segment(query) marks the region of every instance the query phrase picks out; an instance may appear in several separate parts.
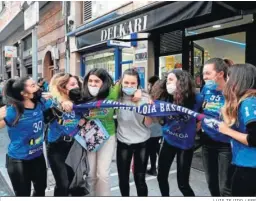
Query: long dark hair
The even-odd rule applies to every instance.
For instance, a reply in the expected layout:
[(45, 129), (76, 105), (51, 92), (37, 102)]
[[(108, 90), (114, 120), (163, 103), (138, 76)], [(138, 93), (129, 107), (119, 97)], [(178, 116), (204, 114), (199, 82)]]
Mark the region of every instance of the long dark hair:
[(6, 100), (7, 105), (12, 105), (15, 107), (17, 114), (15, 119), (13, 123), (13, 125), (16, 125), (19, 120), (21, 116), (24, 112), (24, 105), (23, 100), (24, 102), (24, 98), (21, 93), (22, 92), (23, 92), (25, 88), (26, 81), (30, 79), (30, 77), (21, 77), (23, 78), (14, 79), (10, 79), (6, 82), (4, 87), (3, 90)]
[(90, 75), (94, 75), (101, 79), (103, 83), (102, 87), (100, 88), (99, 93), (96, 98), (98, 100), (101, 100), (107, 98), (108, 94), (109, 96), (110, 89), (113, 85), (113, 80), (112, 78), (106, 70), (102, 68), (93, 68), (93, 69), (89, 71), (87, 75), (85, 77), (83, 83), (83, 87), (82, 94), (83, 98), (85, 101), (89, 101), (95, 99), (95, 97), (91, 96), (91, 94), (89, 92), (88, 86), (88, 82)]
[(225, 104), (222, 110), (222, 112), (224, 119), (227, 124), (232, 125), (236, 122), (238, 115), (238, 111), (240, 103), (246, 98), (252, 96), (256, 96), (256, 67), (250, 64), (236, 64), (229, 68), (228, 75), (229, 78), (224, 88), (223, 92), (225, 99)]
[(162, 100), (166, 99), (164, 97), (168, 96), (168, 93), (167, 93), (165, 85), (166, 85), (166, 79), (159, 79), (161, 80), (157, 80), (151, 88), (150, 93), (152, 99), (155, 100)]
[(138, 82), (137, 88), (140, 88), (140, 80), (139, 73), (134, 68), (130, 68), (130, 69), (125, 70), (120, 81), (121, 84), (119, 97), (123, 97), (122, 86), (122, 82), (125, 75), (135, 76), (137, 79), (137, 84)]
[[(174, 103), (175, 104), (186, 107), (190, 109), (193, 109), (194, 106), (196, 101), (195, 94), (195, 84), (193, 80), (191, 75), (186, 71), (181, 70), (177, 69), (175, 69), (171, 71), (167, 74), (173, 73), (176, 76), (177, 80), (176, 89), (175, 93), (173, 95), (169, 95), (169, 94), (165, 97), (166, 101), (169, 101)], [(165, 85), (163, 86), (165, 90), (166, 91), (167, 91), (166, 87), (167, 77), (166, 78)]]

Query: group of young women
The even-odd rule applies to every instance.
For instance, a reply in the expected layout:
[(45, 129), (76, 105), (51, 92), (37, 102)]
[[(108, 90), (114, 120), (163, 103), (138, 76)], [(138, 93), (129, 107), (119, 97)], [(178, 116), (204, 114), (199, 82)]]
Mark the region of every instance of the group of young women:
[[(193, 156), (195, 136), (199, 122), (191, 116), (182, 114), (156, 118), (143, 116), (133, 111), (97, 108), (89, 110), (85, 114), (74, 111), (72, 106), (78, 102), (87, 102), (107, 99), (114, 100), (130, 105), (153, 104), (151, 100), (159, 100), (176, 104), (204, 114), (221, 121), (218, 131), (209, 130), (202, 124), (204, 131), (201, 136), (203, 146), (202, 153), (207, 183), (212, 196), (256, 196), (256, 142), (255, 138), (256, 104), (256, 67), (248, 64), (228, 66), (223, 59), (215, 58), (205, 62), (203, 73), (205, 85), (200, 94), (196, 94), (194, 82), (191, 76), (188, 72), (180, 70), (171, 70), (163, 80), (155, 80), (148, 93), (140, 88), (140, 80), (137, 70), (129, 69), (124, 72), (121, 79), (115, 85), (109, 73), (102, 69), (91, 69), (82, 81), (78, 77), (65, 73), (55, 74), (49, 85), (50, 94), (40, 94), (39, 88), (31, 78), (10, 79), (6, 84), (4, 90), (7, 106), (0, 109), (0, 128), (7, 127), (10, 140), (7, 156), (7, 169), (16, 196), (31, 196), (31, 182), (34, 187), (33, 196), (44, 196), (47, 182), (46, 164), (43, 152), (43, 141), (47, 143), (47, 158), (56, 182), (54, 196), (83, 196), (68, 189), (75, 174), (70, 167), (66, 165), (65, 160), (74, 142), (74, 138), (69, 135), (78, 125), (82, 125), (91, 119), (99, 119), (110, 136), (106, 143), (96, 152), (88, 152), (90, 193), (91, 196), (111, 196), (110, 187), (110, 170), (112, 158), (117, 144), (116, 156), (120, 191), (122, 196), (130, 196), (129, 179), (132, 158), (134, 162), (134, 178), (138, 196), (148, 196), (148, 190), (145, 178), (146, 174), (149, 154), (152, 166), (150, 173), (156, 175), (155, 158), (157, 153), (159, 154), (157, 178), (162, 196), (169, 196), (168, 175), (175, 156), (177, 156), (177, 175), (178, 187), (184, 196), (196, 196), (189, 183), (190, 170)], [(54, 107), (64, 111), (61, 118), (46, 122), (45, 114)], [(163, 137), (161, 149), (152, 147), (158, 147), (161, 140), (161, 133)], [(115, 114), (117, 118), (117, 126), (114, 119)], [(45, 124), (48, 128), (45, 133)], [(155, 136), (153, 132), (158, 132)]]

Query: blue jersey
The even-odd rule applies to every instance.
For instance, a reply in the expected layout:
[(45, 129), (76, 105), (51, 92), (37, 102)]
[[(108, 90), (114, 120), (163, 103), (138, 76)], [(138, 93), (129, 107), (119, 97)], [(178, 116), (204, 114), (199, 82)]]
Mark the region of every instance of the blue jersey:
[[(63, 113), (61, 119), (61, 123), (56, 120), (55, 120), (50, 124), (48, 134), (48, 141), (50, 142), (54, 142), (57, 140), (62, 136), (68, 135), (72, 133), (76, 128), (78, 125), (80, 118), (81, 120), (82, 114), (79, 112), (75, 112), (74, 110), (69, 113), (65, 112)], [(57, 106), (57, 104), (55, 101), (52, 105)]]
[[(232, 163), (238, 166), (256, 168), (256, 148), (247, 146), (239, 142), (234, 139), (231, 140), (232, 154)], [(251, 97), (247, 98), (240, 104), (238, 114), (238, 123), (237, 121), (233, 128), (239, 132), (244, 133), (246, 133), (246, 127), (249, 123), (254, 122), (256, 121), (256, 97)]]
[[(183, 114), (181, 115), (177, 115), (169, 116), (165, 118), (165, 124), (162, 128), (163, 132), (163, 136), (166, 142), (171, 145), (177, 147), (181, 149), (189, 149), (193, 147), (195, 141), (196, 129), (196, 118), (193, 117), (189, 115), (185, 115)], [(197, 112), (199, 110), (200, 106), (200, 101), (198, 101), (200, 97), (197, 94), (196, 99), (196, 103), (194, 106), (193, 110)]]
[(13, 158), (17, 159), (26, 160), (30, 160), (35, 158), (39, 156), (43, 153), (44, 129), (44, 121), (43, 112), (46, 108), (44, 102), (38, 102), (34, 109), (25, 109), (19, 120), (17, 124), (13, 126), (12, 125), (15, 120), (17, 114), (16, 110), (14, 106), (7, 106), (7, 113), (5, 119), (10, 140), (10, 143), (8, 149), (8, 155)]
[(203, 103), (202, 107), (203, 109), (203, 113), (208, 116), (218, 120), (221, 120), (221, 113), (220, 109), (224, 106), (225, 100), (222, 91), (217, 91), (219, 90), (209, 88), (206, 86), (202, 89), (201, 94)]
[[(221, 114), (221, 109), (224, 105), (225, 103), (225, 99), (223, 95), (222, 91), (219, 91), (213, 88), (207, 87), (209, 86), (204, 86), (204, 87), (201, 92), (201, 98), (203, 113), (207, 116), (211, 117), (217, 120), (222, 121)], [(221, 142), (228, 143), (230, 142), (230, 138), (229, 137), (218, 132), (213, 130), (207, 132), (207, 135), (209, 135), (211, 139)]]

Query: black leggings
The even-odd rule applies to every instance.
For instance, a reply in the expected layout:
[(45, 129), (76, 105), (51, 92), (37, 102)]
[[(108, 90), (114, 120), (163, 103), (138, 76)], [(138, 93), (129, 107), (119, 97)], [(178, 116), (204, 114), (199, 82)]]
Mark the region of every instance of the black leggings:
[(156, 164), (157, 154), (159, 157), (160, 146), (160, 142), (158, 141), (160, 141), (162, 137), (153, 137), (149, 139), (147, 143), (147, 148), (149, 155), (151, 165), (151, 169), (156, 169)]
[(256, 195), (256, 168), (241, 167), (235, 166), (235, 171), (233, 175), (232, 182), (231, 191), (232, 189), (232, 196), (238, 196), (247, 197), (245, 196), (255, 197)]
[(177, 178), (178, 186), (180, 190), (184, 196), (195, 196), (195, 195), (192, 189), (189, 184), (189, 181), (190, 171), (193, 155), (193, 149), (187, 150), (182, 150), (178, 148), (174, 147), (170, 145), (165, 141), (164, 142), (162, 148), (160, 152), (158, 170), (158, 177), (157, 177), (159, 184), (160, 189), (162, 196), (169, 196), (169, 188), (168, 177), (170, 169), (171, 166), (175, 156), (177, 153)]
[(145, 176), (147, 165), (147, 153), (146, 146), (147, 142), (140, 143), (136, 144), (128, 145), (119, 141), (118, 140), (117, 147), (117, 165), (119, 180), (119, 185), (122, 197), (123, 196), (129, 196), (130, 192), (129, 180), (130, 170), (131, 161), (133, 156), (134, 156), (134, 178), (138, 196), (147, 196), (148, 194), (148, 190), (147, 185), (145, 180)]
[(33, 196), (45, 196), (45, 191), (47, 184), (47, 173), (45, 159), (43, 153), (42, 155), (34, 159), (30, 160), (21, 160), (12, 158), (8, 156), (5, 158), (7, 159), (6, 164), (8, 173), (16, 196), (30, 196), (31, 194), (31, 183), (32, 181), (34, 187)]
[(69, 191), (69, 187), (71, 183), (74, 176), (74, 173), (71, 167), (67, 166), (65, 163), (67, 156), (73, 143), (74, 142), (56, 141), (58, 142), (48, 143), (47, 147), (47, 151), (49, 163), (56, 182), (56, 185), (54, 191), (54, 196), (67, 196), (71, 193)]

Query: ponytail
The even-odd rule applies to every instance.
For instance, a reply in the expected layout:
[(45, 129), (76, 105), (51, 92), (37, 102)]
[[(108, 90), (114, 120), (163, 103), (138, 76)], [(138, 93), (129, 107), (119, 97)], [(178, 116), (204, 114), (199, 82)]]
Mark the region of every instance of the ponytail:
[(9, 79), (6, 83), (3, 90), (6, 100), (7, 105), (12, 105), (15, 107), (17, 114), (15, 119), (13, 123), (12, 122), (12, 126), (16, 125), (19, 120), (21, 116), (24, 112), (24, 106), (23, 101), (24, 99), (21, 93), (23, 91), (25, 84), (25, 83), (28, 78), (20, 78), (18, 79)]

